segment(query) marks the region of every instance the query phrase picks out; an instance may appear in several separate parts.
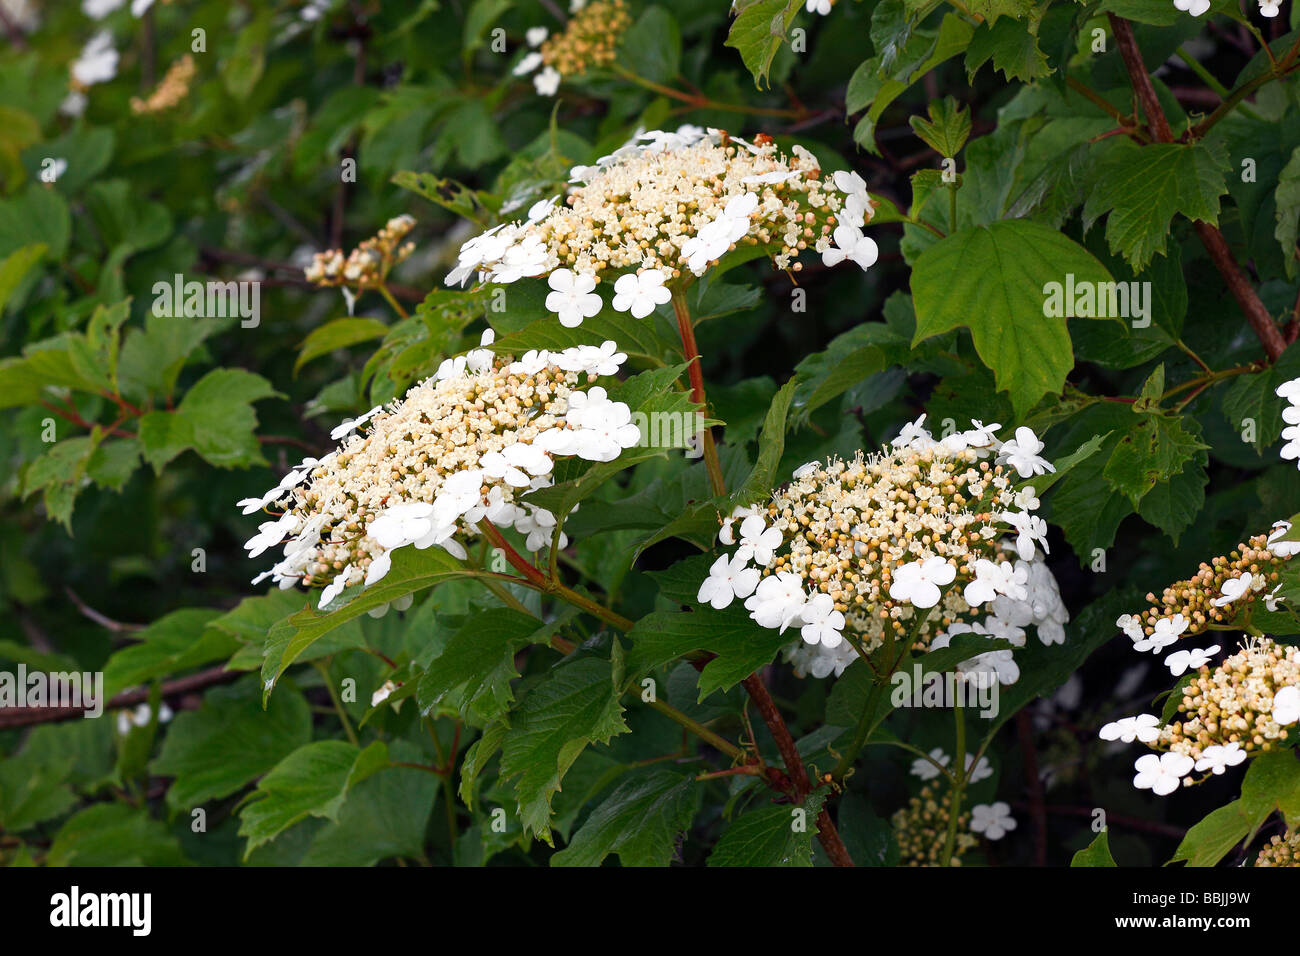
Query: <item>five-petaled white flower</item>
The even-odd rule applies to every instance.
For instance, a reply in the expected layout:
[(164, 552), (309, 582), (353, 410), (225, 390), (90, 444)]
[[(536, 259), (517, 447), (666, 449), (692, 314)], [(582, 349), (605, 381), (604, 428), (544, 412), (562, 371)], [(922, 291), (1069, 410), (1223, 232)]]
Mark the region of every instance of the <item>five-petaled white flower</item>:
[(1195, 770), (1202, 772), (1209, 770), (1216, 775), (1224, 773), (1227, 767), (1238, 765), (1246, 760), (1248, 755), (1237, 741), (1222, 745), (1211, 745), (1203, 749), (1201, 757), (1195, 764)]
[(630, 312), (635, 318), (642, 318), (653, 312), (656, 305), (664, 304), (670, 301), (671, 293), (664, 285), (665, 275), (658, 269), (649, 269), (637, 274), (627, 274), (620, 277), (615, 281), (612, 307), (619, 312)]
[(719, 611), (729, 606), (736, 597), (745, 598), (752, 594), (758, 585), (761, 576), (759, 569), (747, 566), (747, 561), (722, 555), (711, 566), (709, 577), (701, 584), (696, 599), (701, 603), (707, 603)]
[(1152, 714), (1140, 714), (1132, 717), (1127, 717), (1105, 724), (1099, 731), (1099, 738), (1110, 741), (1119, 740), (1125, 743), (1132, 743), (1135, 739), (1145, 743), (1152, 743), (1159, 737), (1160, 719)]
[(1193, 649), (1176, 651), (1165, 658), (1164, 662), (1174, 677), (1180, 676), (1187, 670), (1197, 670), (1209, 661), (1211, 657), (1221, 649), (1218, 644), (1205, 649)]
[(1138, 758), (1133, 768), (1137, 771), (1132, 784), (1139, 789), (1151, 789), (1156, 795), (1165, 796), (1179, 789), (1181, 779), (1193, 770), (1194, 762), (1190, 756), (1172, 752), (1158, 754), (1146, 754)]
[(568, 329), (580, 326), (584, 318), (592, 317), (600, 312), (603, 305), (600, 295), (593, 292), (597, 281), (594, 275), (573, 273), (570, 269), (561, 268), (552, 272), (548, 278), (548, 285), (552, 290), (545, 299), (546, 308), (557, 315), (561, 324)]
[(988, 840), (999, 840), (1018, 825), (1010, 813), (1010, 805), (1003, 801), (997, 801), (991, 804), (982, 804), (973, 806), (970, 828), (973, 832), (982, 833)]
[(944, 558), (935, 556), (922, 561), (915, 561), (899, 567), (894, 573), (889, 592), (891, 597), (897, 600), (904, 600), (921, 609), (929, 609), (937, 604), (941, 596), (940, 588), (952, 583), (955, 578), (956, 571)]
[(1199, 17), (1209, 10), (1211, 4), (1211, 0), (1174, 0), (1174, 4), (1176, 9), (1190, 13), (1193, 17)]

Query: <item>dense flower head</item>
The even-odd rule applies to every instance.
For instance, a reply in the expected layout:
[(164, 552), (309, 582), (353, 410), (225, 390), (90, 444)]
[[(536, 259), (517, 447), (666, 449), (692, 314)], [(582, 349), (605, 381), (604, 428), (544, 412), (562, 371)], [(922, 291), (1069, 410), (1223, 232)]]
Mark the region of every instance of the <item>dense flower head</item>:
[(1283, 835), (1273, 835), (1268, 844), (1261, 849), (1255, 861), (1255, 867), (1300, 867), (1300, 831), (1290, 829)]
[(1179, 711), (1185, 716), (1163, 727), (1154, 745), (1192, 758), (1198, 762), (1197, 769), (1205, 770), (1201, 763), (1221, 755), (1212, 748), (1236, 746), (1247, 755), (1274, 749), (1297, 721), (1300, 701), (1300, 648), (1279, 644), (1266, 637), (1253, 639), (1213, 669), (1204, 664), (1181, 692)]
[(1135, 764), (1134, 786), (1163, 796), (1212, 775), (1218, 775), (1246, 761), (1250, 756), (1276, 749), (1300, 718), (1300, 648), (1278, 644), (1267, 636), (1250, 638), (1238, 651), (1213, 668), (1204, 662), (1177, 693), (1179, 718), (1164, 724), (1150, 713), (1120, 719), (1103, 726), (1099, 735), (1106, 740), (1128, 742), (1136, 740), (1161, 753), (1142, 755)]
[[(895, 839), (900, 851), (899, 865), (913, 867), (940, 866), (951, 814), (952, 793), (949, 789), (940, 797), (936, 797), (932, 786), (927, 784), (905, 807), (895, 812), (891, 819)], [(962, 865), (962, 855), (976, 846), (979, 840), (967, 830), (971, 820), (971, 814), (963, 811), (958, 818), (953, 851), (950, 866)]]
[(415, 248), (413, 242), (401, 242), (415, 226), (414, 218), (406, 214), (391, 218), (376, 235), (365, 240), (345, 257), (341, 250), (336, 249), (316, 254), (304, 273), (307, 280), (323, 287), (344, 286), (357, 289), (377, 287), (385, 281), (391, 269), (406, 259)]
[[(1034, 624), (1043, 643), (1063, 642), (1067, 615), (1053, 577), (1044, 564), (1046, 524), (1032, 513), (1039, 503), (1032, 486), (1017, 486), (1017, 477), (1053, 467), (1042, 459), (1021, 457), (1033, 433), (1002, 443), (993, 434), (999, 426), (973, 423), (973, 429), (936, 441), (918, 422), (907, 426), (889, 449), (870, 455), (802, 466), (766, 505), (740, 508), (724, 520), (719, 540), (736, 551), (719, 559), (701, 588), (698, 600), (723, 608), (739, 597), (759, 625), (783, 630), (797, 626), (802, 642), (786, 651), (798, 674), (837, 675), (856, 657), (855, 643), (868, 652), (881, 644), (889, 632), (901, 640), (911, 631), (914, 649), (941, 646), (956, 633), (979, 633), (1023, 646), (1026, 626)], [(1008, 651), (992, 651), (964, 663), (963, 672), (994, 671), (1005, 684), (1017, 676)], [(1021, 471), (1007, 467), (1008, 458), (1020, 458)]]
[(137, 114), (151, 114), (165, 111), (174, 107), (188, 96), (191, 82), (196, 72), (194, 59), (191, 54), (186, 54), (172, 63), (164, 77), (146, 99), (133, 96), (130, 102), (132, 111)]
[(556, 71), (562, 77), (577, 78), (591, 69), (606, 66), (614, 61), (618, 45), (631, 22), (631, 17), (623, 0), (592, 0), (570, 18), (562, 31), (551, 35), (539, 46), (540, 63)]
[(684, 126), (675, 132), (650, 131), (592, 166), (574, 168), (567, 195), (535, 203), (525, 220), (498, 226), (470, 240), (460, 250), (458, 267), (447, 277), (448, 284), (460, 284), (476, 273), (487, 281), (506, 283), (565, 271), (593, 285), (607, 273), (655, 271), (668, 283), (685, 273), (699, 275), (730, 250), (742, 245), (761, 246), (778, 269), (801, 268), (794, 260), (802, 250), (840, 251), (864, 268), (875, 260), (874, 245), (859, 232), (875, 212), (863, 181), (855, 174), (838, 173), (831, 181), (822, 180), (819, 162), (799, 146), (788, 159), (763, 135), (750, 144), (721, 132)]
[(330, 435), (344, 443), (322, 459), (307, 459), (263, 496), (238, 502), (246, 514), (274, 505), (285, 509), (244, 545), (252, 556), (283, 545), (283, 559), (253, 582), (270, 577), (284, 589), (296, 583), (326, 588), (320, 602), (323, 608), (348, 585), (363, 581), (369, 586), (387, 573), (393, 550), (413, 543), (418, 550), (437, 544), (463, 560), (467, 554), (457, 538), (474, 537), (482, 520), (525, 534), (530, 552), (551, 544), (557, 516), (517, 499), (535, 489), (550, 486), (554, 459), (567, 456), (607, 462), (641, 439), (627, 405), (611, 400), (602, 386), (582, 387), (616, 371), (626, 357), (609, 341), (604, 347), (581, 346), (555, 353), (529, 352), (517, 361), (482, 348), (444, 362), (437, 374), (412, 388), (403, 398), (343, 423)]
[(1201, 563), (1195, 576), (1166, 587), (1158, 598), (1153, 592), (1145, 596), (1152, 606), (1136, 614), (1124, 614), (1115, 623), (1133, 642), (1136, 650), (1157, 653), (1181, 638), (1197, 635), (1209, 628), (1230, 625), (1245, 609), (1262, 599), (1271, 611), (1280, 599), (1276, 594), (1282, 565), (1300, 548), (1300, 543), (1281, 540), (1290, 528), (1288, 522), (1278, 522), (1270, 533), (1255, 535), (1228, 554)]

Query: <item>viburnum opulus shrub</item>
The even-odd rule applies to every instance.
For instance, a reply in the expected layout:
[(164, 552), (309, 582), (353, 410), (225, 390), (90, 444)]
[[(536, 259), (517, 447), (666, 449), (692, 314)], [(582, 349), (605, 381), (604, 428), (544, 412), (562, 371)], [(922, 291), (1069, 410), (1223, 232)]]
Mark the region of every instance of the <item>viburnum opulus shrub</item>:
[(1300, 14), (1288, 3), (1162, 0), (801, 0), (391, 3), (0, 0), (0, 294), (3, 526), (0, 530), (0, 857), (10, 864), (903, 865), (1296, 865), (1300, 826), (1300, 616), (1300, 468)]

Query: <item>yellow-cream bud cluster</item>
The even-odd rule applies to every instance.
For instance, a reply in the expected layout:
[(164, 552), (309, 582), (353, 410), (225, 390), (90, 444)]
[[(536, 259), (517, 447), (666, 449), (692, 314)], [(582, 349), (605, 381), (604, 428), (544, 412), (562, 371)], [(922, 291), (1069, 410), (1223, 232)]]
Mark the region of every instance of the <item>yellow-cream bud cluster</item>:
[(415, 225), (415, 221), (410, 215), (402, 215), (389, 220), (376, 235), (365, 240), (345, 257), (341, 250), (336, 249), (316, 254), (312, 262), (305, 270), (306, 279), (321, 287), (333, 287), (344, 286), (357, 289), (377, 287), (385, 281), (391, 269), (407, 258), (415, 248), (413, 242), (401, 243)]
[[(895, 839), (900, 851), (900, 865), (912, 867), (931, 867), (941, 865), (951, 815), (952, 797), (951, 791), (945, 791), (941, 797), (936, 797), (933, 786), (927, 783), (907, 805), (894, 813), (891, 822)], [(970, 812), (959, 814), (950, 866), (962, 866), (962, 856), (977, 845), (978, 839), (969, 832)]]

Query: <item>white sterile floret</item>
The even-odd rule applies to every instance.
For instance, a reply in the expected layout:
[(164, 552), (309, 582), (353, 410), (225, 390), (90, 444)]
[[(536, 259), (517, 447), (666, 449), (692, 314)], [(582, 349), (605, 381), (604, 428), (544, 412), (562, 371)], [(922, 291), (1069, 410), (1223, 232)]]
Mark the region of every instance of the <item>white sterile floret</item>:
[(835, 610), (833, 598), (824, 593), (817, 593), (806, 602), (800, 612), (800, 617), (806, 622), (801, 628), (801, 636), (807, 644), (822, 644), (828, 647), (835, 647), (842, 642), (842, 631), (845, 625), (845, 617), (840, 611)]
[(1209, 11), (1211, 4), (1211, 0), (1174, 0), (1174, 5), (1178, 10), (1190, 13), (1193, 17), (1198, 17)]
[(1179, 636), (1186, 631), (1190, 623), (1186, 617), (1180, 613), (1168, 618), (1162, 618), (1157, 621), (1150, 636), (1145, 636), (1134, 643), (1134, 650), (1141, 652), (1149, 650), (1157, 654), (1165, 647), (1176, 642)]
[(970, 828), (973, 832), (980, 833), (990, 840), (999, 840), (1018, 825), (1010, 813), (1010, 805), (1002, 801), (997, 801), (992, 804), (982, 804), (973, 806)]
[(1285, 558), (1293, 556), (1300, 552), (1300, 541), (1288, 541), (1282, 540), (1291, 530), (1291, 522), (1281, 520), (1274, 523), (1273, 530), (1267, 540), (1269, 550), (1276, 556)]
[(637, 274), (626, 274), (616, 280), (614, 286), (614, 295), (611, 305), (617, 312), (630, 312), (635, 318), (644, 318), (654, 311), (656, 306), (670, 301), (672, 292), (664, 286), (665, 276), (660, 270), (650, 269)]
[(828, 247), (822, 253), (823, 263), (830, 268), (846, 260), (855, 262), (864, 272), (877, 261), (879, 252), (877, 245), (870, 237), (864, 236), (858, 227), (846, 224), (836, 227), (833, 233), (834, 245)]
[(795, 573), (783, 571), (765, 578), (759, 584), (753, 595), (746, 599), (745, 608), (751, 611), (750, 617), (763, 627), (784, 630), (799, 617), (806, 600), (803, 580)]
[(1140, 714), (1132, 717), (1127, 717), (1105, 724), (1099, 731), (1100, 738), (1109, 741), (1118, 740), (1127, 744), (1137, 740), (1150, 744), (1159, 738), (1160, 722), (1158, 717), (1148, 714)]
[(1144, 640), (1145, 636), (1141, 621), (1138, 617), (1127, 613), (1120, 616), (1116, 621), (1116, 625), (1135, 643)]
[(735, 521), (744, 519), (750, 516), (759, 514), (760, 508), (756, 505), (749, 506), (737, 506), (728, 517), (724, 519), (718, 537), (719, 542), (727, 546), (731, 546), (735, 544), (733, 532), (733, 525)]
[(710, 574), (701, 585), (696, 598), (701, 603), (707, 603), (716, 609), (724, 609), (730, 605), (735, 597), (745, 598), (752, 594), (759, 583), (760, 573), (758, 569), (748, 566), (747, 561), (722, 555), (711, 565)]
[(1238, 599), (1252, 590), (1253, 577), (1248, 571), (1236, 578), (1230, 579), (1224, 582), (1221, 588), (1221, 596), (1213, 600), (1212, 604), (1217, 607), (1222, 607)]
[(1188, 670), (1197, 670), (1208, 662), (1221, 648), (1218, 644), (1205, 649), (1194, 649), (1177, 651), (1166, 657), (1164, 662), (1174, 677), (1180, 676)]
[(942, 772), (938, 764), (946, 768), (952, 758), (939, 747), (935, 747), (929, 751), (929, 759), (917, 758), (911, 764), (910, 772), (922, 780), (927, 781), (938, 777)]
[(740, 544), (736, 554), (747, 562), (752, 559), (756, 563), (763, 566), (771, 565), (775, 551), (783, 542), (783, 535), (777, 527), (768, 528), (764, 519), (757, 514), (744, 518), (740, 526)]
[(934, 607), (939, 601), (941, 594), (940, 588), (952, 583), (956, 575), (955, 569), (942, 557), (932, 557), (904, 565), (896, 570), (889, 592), (891, 597), (908, 602), (917, 608), (926, 609)]
[(557, 315), (561, 324), (567, 328), (580, 326), (583, 320), (597, 315), (603, 307), (601, 297), (593, 291), (596, 284), (596, 276), (588, 274), (576, 274), (567, 269), (557, 269), (548, 276), (548, 284), (553, 291), (547, 294), (545, 302), (546, 308)]
[(1010, 464), (1023, 479), (1050, 472), (1055, 472), (1055, 467), (1039, 455), (1045, 446), (1030, 428), (1023, 426), (1016, 429), (1015, 438), (1004, 443), (998, 451), (996, 462)]
[(934, 444), (931, 433), (922, 426), (927, 415), (923, 414), (915, 421), (905, 424), (897, 437), (892, 440), (890, 444), (894, 448), (902, 450), (910, 449), (920, 451), (930, 447)]
[(534, 86), (538, 94), (545, 96), (553, 96), (557, 91), (562, 77), (560, 72), (548, 65), (533, 78)]
[(1138, 789), (1151, 789), (1156, 795), (1165, 796), (1179, 789), (1181, 779), (1193, 770), (1194, 762), (1192, 758), (1182, 754), (1171, 752), (1159, 754), (1148, 754), (1138, 757), (1133, 768), (1137, 771), (1132, 784)]
[(978, 559), (975, 566), (975, 578), (964, 587), (963, 596), (967, 603), (974, 607), (993, 600), (1000, 594), (1006, 595), (1018, 600), (1025, 600), (1028, 596), (1027, 584), (1029, 577), (1028, 566), (1018, 567), (1006, 561), (995, 563), (986, 559)]
[(1278, 724), (1284, 726), (1296, 723), (1300, 718), (1300, 686), (1292, 685), (1278, 690), (1274, 695), (1272, 703), (1271, 717)]
[(1217, 775), (1223, 774), (1228, 767), (1239, 765), (1247, 759), (1248, 755), (1238, 742), (1231, 742), (1223, 745), (1212, 745), (1203, 749), (1201, 757), (1195, 762), (1195, 771), (1202, 772), (1208, 770)]
[(1267, 18), (1277, 18), (1280, 14), (1280, 0), (1259, 0), (1259, 10), (1261, 15)]
[(542, 65), (543, 57), (539, 52), (533, 51), (526, 54), (515, 66), (512, 71), (513, 75), (518, 76), (526, 75), (532, 72)]

